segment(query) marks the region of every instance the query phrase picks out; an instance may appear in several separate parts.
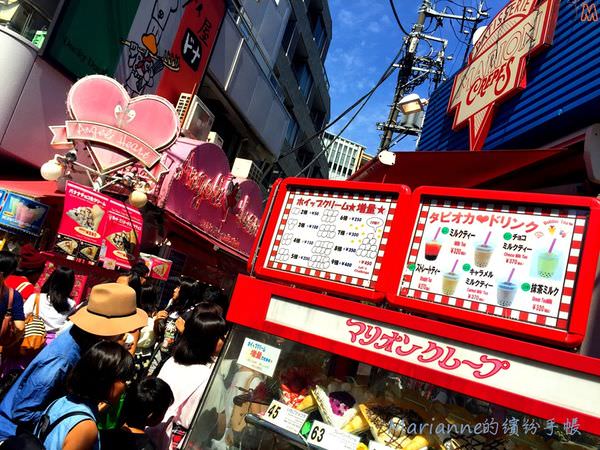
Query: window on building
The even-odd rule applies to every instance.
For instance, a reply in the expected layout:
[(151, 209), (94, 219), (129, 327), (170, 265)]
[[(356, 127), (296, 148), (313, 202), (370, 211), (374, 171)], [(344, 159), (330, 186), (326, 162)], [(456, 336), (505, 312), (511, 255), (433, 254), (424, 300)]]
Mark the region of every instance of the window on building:
[(311, 74), (307, 63), (305, 61), (298, 64), (294, 64), (294, 73), (296, 77), (300, 90), (304, 98), (307, 100), (310, 94), (313, 84), (313, 78)]
[(325, 114), (324, 112), (320, 110), (315, 108), (315, 109), (311, 110), (311, 118), (316, 130), (320, 130), (322, 127), (324, 123), (325, 118)]
[(323, 48), (326, 41), (326, 36), (327, 36), (323, 19), (321, 13), (314, 13), (311, 18), (311, 27), (314, 40), (316, 45), (320, 52), (321, 52)]
[(286, 133), (285, 138), (285, 139), (290, 146), (291, 147), (295, 145), (299, 129), (299, 126), (297, 121), (292, 117), (290, 117), (290, 119)]
[(57, 10), (60, 0), (14, 0), (12, 1), (0, 1), (0, 26), (5, 26), (30, 41), (39, 48), (41, 48), (45, 40), (48, 30)]
[(293, 38), (295, 34), (297, 21), (293, 13), (289, 17), (284, 34), (282, 40), (282, 48), (286, 54), (290, 54), (290, 46), (292, 42)]

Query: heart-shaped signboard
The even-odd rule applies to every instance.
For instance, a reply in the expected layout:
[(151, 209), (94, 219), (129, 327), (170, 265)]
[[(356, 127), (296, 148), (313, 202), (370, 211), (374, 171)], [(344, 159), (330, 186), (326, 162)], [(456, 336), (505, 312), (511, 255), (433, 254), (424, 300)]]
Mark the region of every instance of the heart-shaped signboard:
[[(139, 160), (149, 171), (160, 161), (160, 151), (171, 146), (179, 136), (179, 118), (172, 104), (165, 99), (155, 95), (146, 95), (130, 98), (123, 86), (113, 79), (102, 75), (91, 75), (78, 80), (70, 89), (67, 99), (68, 112), (73, 120), (67, 122), (62, 135), (69, 141), (86, 141), (93, 158), (101, 172), (105, 173)], [(53, 134), (58, 135), (57, 130), (53, 129)]]

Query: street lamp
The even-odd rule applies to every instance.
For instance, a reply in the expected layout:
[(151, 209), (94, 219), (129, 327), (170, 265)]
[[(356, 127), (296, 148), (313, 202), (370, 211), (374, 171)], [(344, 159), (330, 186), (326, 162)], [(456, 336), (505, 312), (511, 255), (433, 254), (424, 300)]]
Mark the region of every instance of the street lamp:
[(404, 115), (418, 112), (423, 111), (424, 107), (424, 103), (418, 94), (413, 93), (407, 95), (401, 99), (398, 105)]

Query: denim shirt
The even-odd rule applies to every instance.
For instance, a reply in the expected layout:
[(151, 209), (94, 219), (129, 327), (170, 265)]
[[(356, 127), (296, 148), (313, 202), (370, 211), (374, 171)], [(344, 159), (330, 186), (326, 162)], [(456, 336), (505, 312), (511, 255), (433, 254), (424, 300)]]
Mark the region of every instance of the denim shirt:
[(33, 428), (49, 404), (58, 397), (64, 395), (65, 383), (68, 372), (79, 360), (81, 356), (81, 349), (72, 336), (72, 328), (57, 336), (55, 340), (41, 351), (20, 376), (8, 392), (0, 404), (0, 442), (15, 434), (18, 424), (28, 425)]

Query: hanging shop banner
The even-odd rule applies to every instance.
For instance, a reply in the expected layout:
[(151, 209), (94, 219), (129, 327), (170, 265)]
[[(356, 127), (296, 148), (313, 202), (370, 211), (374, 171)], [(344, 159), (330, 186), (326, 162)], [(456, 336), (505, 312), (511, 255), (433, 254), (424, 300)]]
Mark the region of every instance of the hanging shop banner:
[(474, 45), (467, 65), (455, 78), (448, 108), (454, 115), (453, 129), (456, 130), (468, 124), (470, 133), (470, 150), (481, 150), (490, 128), (495, 107), (503, 101), (526, 87), (526, 66), (529, 58), (551, 44), (557, 19), (559, 0), (547, 0), (539, 4), (537, 0), (512, 0), (499, 12)]
[(408, 197), (409, 189), (403, 186), (345, 182), (317, 181), (302, 179), (287, 179), (270, 195), (275, 196), (275, 208), (268, 219), (264, 244), (260, 249), (256, 271), (259, 275), (296, 281), (309, 285), (315, 284), (322, 288), (343, 290), (347, 287), (360, 290), (369, 290), (375, 295), (376, 286), (380, 278), (383, 258), (388, 247), (388, 240), (394, 223), (399, 220), (398, 202)]
[(111, 199), (108, 213), (108, 217), (103, 242), (102, 254), (100, 258), (105, 264), (112, 265), (113, 261), (116, 266), (127, 269), (131, 268), (131, 261), (134, 260), (137, 253), (137, 249), (141, 240), (143, 225), (143, 220), (140, 212), (136, 209), (117, 200)]
[[(514, 199), (493, 199), (494, 193), (488, 192), (486, 200), (451, 198), (440, 195), (421, 195), (414, 226), (396, 295), (413, 302), (446, 306), (455, 310), (466, 311), (566, 332), (573, 322), (572, 317), (575, 304), (575, 289), (582, 261), (584, 244), (595, 199), (578, 199), (580, 205), (569, 205), (570, 197), (557, 197), (565, 203), (524, 203), (516, 200), (526, 194), (514, 195)], [(537, 195), (539, 201), (552, 196)]]
[(213, 144), (187, 139), (180, 139), (167, 153), (166, 157), (176, 162), (170, 166), (159, 196), (159, 204), (172, 213), (198, 228), (214, 239), (236, 251), (243, 257), (247, 257), (252, 247), (258, 228), (263, 209), (263, 195), (258, 185), (253, 180), (238, 180), (231, 175), (227, 157), (221, 148)]
[(98, 258), (107, 221), (107, 213), (110, 207), (110, 197), (95, 191), (88, 187), (68, 181), (65, 190), (64, 210), (59, 227), (55, 246), (55, 250), (70, 257), (80, 258), (89, 262), (96, 262)]
[(36, 201), (31, 198), (16, 193), (0, 190), (0, 227), (11, 230), (35, 236), (40, 236), (42, 227), (48, 212), (49, 206)]
[[(87, 275), (81, 274), (75, 274), (75, 278), (74, 285), (69, 297), (74, 300), (76, 304), (80, 303), (82, 299), (87, 279)], [(57, 266), (53, 263), (48, 261), (45, 264), (43, 271), (35, 285), (37, 293), (39, 292)]]
[(172, 261), (166, 259), (160, 258), (156, 256), (144, 253), (140, 253), (140, 257), (144, 263), (145, 263), (149, 270), (150, 277), (159, 280), (164, 281), (168, 280), (170, 271), (172, 266)]
[(45, 54), (78, 78), (94, 74), (113, 76), (123, 83), (131, 96), (158, 93), (176, 105), (180, 92), (191, 93), (196, 85), (200, 84), (217, 37), (226, 9), (224, 0), (171, 0), (129, 1), (111, 0), (82, 0), (65, 4), (60, 21), (54, 29)]
[(164, 98), (154, 95), (147, 95), (131, 98), (123, 86), (111, 78), (99, 75), (92, 75), (81, 79), (72, 86), (67, 97), (68, 112), (71, 119), (61, 126), (49, 126), (53, 136), (51, 145), (61, 148), (78, 145), (83, 145), (88, 151), (99, 173), (104, 174), (136, 163), (145, 170), (148, 176), (156, 181), (162, 172), (161, 160), (161, 151), (175, 143), (179, 130), (179, 119), (173, 106)]

